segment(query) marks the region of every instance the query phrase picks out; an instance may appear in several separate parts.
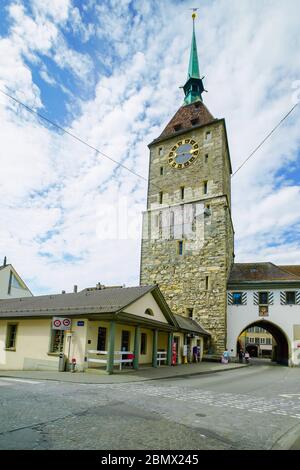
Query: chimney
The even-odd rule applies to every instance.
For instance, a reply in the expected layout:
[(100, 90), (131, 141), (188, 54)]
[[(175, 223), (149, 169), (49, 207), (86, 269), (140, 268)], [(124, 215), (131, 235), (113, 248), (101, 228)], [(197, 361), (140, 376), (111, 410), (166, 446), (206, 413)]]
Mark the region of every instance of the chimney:
[(63, 289), (61, 293), (64, 294), (67, 292), (64, 290)]
[(3, 266), (6, 266), (7, 264), (7, 258), (5, 255), (3, 262)]
[(79, 286), (75, 285), (74, 286), (73, 292), (76, 293), (78, 292), (78, 287)]
[(99, 281), (96, 285), (97, 290), (98, 289), (102, 289), (100, 288), (102, 287), (100, 282)]

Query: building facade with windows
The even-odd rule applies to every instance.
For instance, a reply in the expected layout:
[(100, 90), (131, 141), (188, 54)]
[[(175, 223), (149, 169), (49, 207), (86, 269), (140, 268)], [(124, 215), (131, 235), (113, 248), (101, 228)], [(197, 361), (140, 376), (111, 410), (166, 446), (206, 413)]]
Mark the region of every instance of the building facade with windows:
[(10, 299), (22, 297), (30, 297), (33, 295), (29, 289), (11, 264), (7, 264), (5, 256), (2, 267), (0, 265), (0, 299)]
[[(76, 293), (42, 296), (12, 300), (1, 300), (0, 305), (0, 369), (13, 370), (58, 370), (60, 353), (64, 355), (69, 364), (75, 358), (78, 370), (97, 369), (111, 373), (117, 368), (127, 365), (137, 368), (147, 364), (156, 367), (164, 364), (171, 365), (176, 353), (176, 363), (188, 362), (188, 350), (198, 344), (201, 356), (203, 349), (203, 339), (210, 335), (193, 320), (174, 315), (169, 308), (157, 286), (133, 287), (129, 288), (100, 286)], [(65, 319), (68, 329), (56, 329)]]
[[(237, 263), (233, 265), (228, 284), (227, 298), (228, 320), (228, 348), (233, 350), (237, 353), (239, 347), (258, 347), (258, 355), (263, 349), (265, 357), (267, 350), (272, 349), (272, 358), (278, 362), (289, 365), (300, 365), (300, 266), (277, 266), (272, 263)], [(270, 334), (272, 338), (272, 344), (270, 344)], [(261, 328), (267, 333), (262, 334)]]

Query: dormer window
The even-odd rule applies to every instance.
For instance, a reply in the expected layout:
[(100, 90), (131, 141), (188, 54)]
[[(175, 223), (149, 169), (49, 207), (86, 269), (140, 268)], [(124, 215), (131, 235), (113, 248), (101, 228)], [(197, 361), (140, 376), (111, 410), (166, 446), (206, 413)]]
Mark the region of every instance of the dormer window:
[(198, 124), (199, 124), (199, 118), (194, 118), (196, 119), (192, 119), (191, 122), (192, 126), (194, 126)]
[(200, 102), (196, 102), (194, 105), (195, 108), (199, 108), (200, 106)]
[(182, 129), (182, 124), (178, 124), (174, 126), (174, 131), (177, 132)]

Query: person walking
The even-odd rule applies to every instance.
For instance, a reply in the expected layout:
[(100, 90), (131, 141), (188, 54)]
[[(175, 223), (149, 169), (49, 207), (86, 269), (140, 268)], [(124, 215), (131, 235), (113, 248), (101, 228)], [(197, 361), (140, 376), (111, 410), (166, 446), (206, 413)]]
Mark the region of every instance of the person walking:
[(245, 358), (245, 362), (248, 364), (250, 361), (250, 355), (248, 351), (246, 351), (244, 356)]
[(198, 349), (196, 345), (193, 348), (193, 362), (196, 362), (197, 364), (198, 360)]
[(239, 354), (239, 363), (243, 363), (244, 354), (243, 349), (240, 349), (239, 352), (238, 356)]
[(223, 352), (222, 359), (222, 363), (227, 364), (228, 364), (229, 358), (229, 354), (227, 349)]

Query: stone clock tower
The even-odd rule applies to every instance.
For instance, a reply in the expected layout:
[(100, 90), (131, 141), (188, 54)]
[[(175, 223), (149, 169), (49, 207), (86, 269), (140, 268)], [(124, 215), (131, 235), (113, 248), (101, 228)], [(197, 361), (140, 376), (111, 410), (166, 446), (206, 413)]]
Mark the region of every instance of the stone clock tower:
[(224, 119), (215, 119), (203, 102), (202, 95), (204, 91), (203, 81), (200, 77), (193, 14), (193, 33), (187, 81), (183, 88), (185, 96), (184, 102), (158, 138), (150, 144), (150, 159), (147, 210), (143, 215), (143, 233), (141, 259), (141, 284), (158, 284), (173, 312), (196, 319), (212, 336), (212, 352), (220, 354), (226, 346), (226, 296), (227, 280), (233, 261), (233, 229), (231, 217), (231, 195), (230, 185), (231, 165), (225, 123)]

